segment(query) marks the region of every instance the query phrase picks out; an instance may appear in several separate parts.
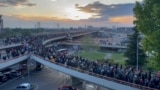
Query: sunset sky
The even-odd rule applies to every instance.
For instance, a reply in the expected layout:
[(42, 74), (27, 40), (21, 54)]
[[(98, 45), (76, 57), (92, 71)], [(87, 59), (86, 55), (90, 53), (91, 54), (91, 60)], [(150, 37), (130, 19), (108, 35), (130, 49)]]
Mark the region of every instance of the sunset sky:
[(61, 27), (76, 27), (80, 26), (84, 27), (86, 25), (91, 25), (99, 27), (104, 26), (102, 27), (122, 26), (133, 26), (132, 22), (133, 22), (134, 19), (133, 14), (133, 8), (135, 4), (135, 1), (139, 1), (141, 2), (143, 0), (0, 0), (0, 12), (3, 16), (4, 23), (4, 27), (9, 27), (13, 28), (17, 27), (28, 28), (34, 28), (36, 23), (39, 22), (41, 23), (41, 27), (48, 28), (56, 28), (58, 23), (60, 28)]

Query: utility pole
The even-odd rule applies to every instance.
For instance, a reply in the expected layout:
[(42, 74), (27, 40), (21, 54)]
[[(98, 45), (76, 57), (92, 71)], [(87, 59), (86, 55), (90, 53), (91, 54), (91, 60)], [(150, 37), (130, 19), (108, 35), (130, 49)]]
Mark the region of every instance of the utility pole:
[(28, 78), (28, 82), (30, 82), (30, 75), (29, 77), (30, 73), (30, 67), (29, 58), (27, 61), (27, 70)]
[(3, 22), (2, 15), (0, 15), (0, 32), (4, 31), (3, 30)]
[(136, 54), (136, 70), (138, 71), (139, 64), (138, 66), (139, 62), (139, 55), (138, 57), (139, 54), (139, 50), (138, 52), (139, 47), (138, 43), (139, 45), (139, 39), (138, 41), (139, 37), (138, 33), (137, 32), (137, 44), (136, 49), (137, 47)]

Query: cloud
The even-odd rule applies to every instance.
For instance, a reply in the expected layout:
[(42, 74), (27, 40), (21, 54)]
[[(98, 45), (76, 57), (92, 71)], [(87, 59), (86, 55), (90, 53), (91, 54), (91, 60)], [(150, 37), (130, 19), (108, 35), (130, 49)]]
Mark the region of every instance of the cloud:
[(68, 19), (66, 19), (55, 17), (40, 16), (24, 15), (17, 14), (13, 14), (11, 15), (3, 15), (3, 19), (5, 20), (4, 25), (4, 27), (9, 27), (14, 28), (18, 27), (27, 28), (32, 28), (32, 27), (34, 28), (36, 23), (39, 22), (41, 22), (41, 26), (45, 28), (57, 28), (57, 24), (58, 22), (61, 28), (65, 27), (68, 28), (72, 26), (76, 27), (77, 26), (81, 26), (85, 24), (79, 21), (76, 21)]
[(132, 16), (115, 16), (117, 17), (113, 17), (109, 18), (109, 22), (116, 23), (123, 23), (121, 22), (126, 23), (130, 23), (134, 20), (136, 19)]
[(27, 21), (59, 21), (63, 22), (67, 21), (71, 21), (72, 20), (66, 19), (55, 17), (41, 16), (34, 15), (20, 14), (12, 14), (11, 16), (15, 18)]
[(28, 0), (0, 0), (0, 5), (9, 6), (15, 6), (20, 5), (31, 6), (29, 7), (34, 6), (36, 5), (36, 4), (28, 2), (30, 1)]
[(31, 6), (29, 7), (36, 6), (36, 4), (30, 3), (26, 3), (21, 5)]
[(57, 0), (50, 0), (54, 2), (55, 1)]
[(133, 9), (135, 5), (135, 3), (119, 4), (106, 5), (102, 3), (99, 2), (95, 2), (84, 6), (76, 5), (75, 6), (78, 10), (83, 12), (90, 13), (93, 15), (91, 19), (90, 17), (90, 20), (96, 21), (99, 20), (97, 21), (102, 21), (111, 20), (109, 19), (113, 17), (124, 16), (133, 16)]
[(6, 5), (0, 3), (0, 7), (6, 7)]
[[(42, 16), (30, 15), (13, 14), (9, 15), (3, 15), (4, 25), (4, 27), (9, 27), (14, 28), (18, 27), (27, 28), (34, 28), (36, 23), (39, 22), (41, 22), (41, 27), (48, 28), (57, 28), (57, 24), (58, 22), (61, 28), (77, 27), (81, 26), (79, 27), (84, 27), (86, 25), (91, 25), (95, 27), (102, 27), (100, 26), (104, 27), (105, 26), (110, 27), (118, 25), (119, 26), (133, 26), (133, 25), (129, 23), (118, 23), (121, 22), (116, 19), (120, 18), (124, 18), (124, 19), (128, 17), (128, 20), (130, 16), (122, 17), (114, 17), (107, 21), (102, 22), (101, 20), (101, 22), (97, 22), (87, 21), (79, 20), (75, 21), (75, 20), (66, 19), (55, 17)], [(125, 21), (127, 22), (127, 20)]]

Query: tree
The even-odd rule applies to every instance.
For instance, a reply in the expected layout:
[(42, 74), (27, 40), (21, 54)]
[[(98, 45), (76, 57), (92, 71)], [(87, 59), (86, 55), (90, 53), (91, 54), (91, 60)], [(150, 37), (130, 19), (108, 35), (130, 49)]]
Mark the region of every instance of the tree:
[(137, 30), (134, 28), (135, 31), (131, 37), (130, 35), (130, 39), (128, 47), (125, 53), (124, 52), (124, 56), (128, 58), (126, 61), (126, 63), (127, 65), (136, 66), (137, 62), (137, 46), (138, 46), (138, 65), (141, 66), (142, 66), (147, 62), (145, 53), (144, 52), (140, 46), (140, 45), (137, 45), (138, 44), (139, 44), (140, 41), (139, 34), (138, 30)]
[(99, 48), (99, 46), (95, 43), (93, 38), (92, 37), (88, 35), (89, 36), (84, 36), (81, 41), (83, 42), (81, 43), (82, 45), (83, 50), (88, 51), (86, 52), (91, 51), (97, 51)]
[(22, 30), (24, 31), (21, 31), (22, 36), (30, 36), (31, 35), (31, 31), (27, 30)]
[[(160, 60), (160, 42), (159, 38), (160, 34), (160, 6), (159, 8), (160, 4), (160, 0), (144, 0), (143, 3), (136, 2), (135, 8), (133, 9), (134, 11), (134, 15), (136, 19), (134, 22), (135, 26), (136, 25), (138, 30), (145, 35), (145, 38), (143, 39), (143, 43), (142, 43), (144, 50), (151, 53), (152, 54), (151, 61), (152, 59), (155, 63), (155, 67), (157, 67), (157, 69), (160, 69), (160, 64), (159, 66)], [(155, 53), (152, 53), (153, 52)]]

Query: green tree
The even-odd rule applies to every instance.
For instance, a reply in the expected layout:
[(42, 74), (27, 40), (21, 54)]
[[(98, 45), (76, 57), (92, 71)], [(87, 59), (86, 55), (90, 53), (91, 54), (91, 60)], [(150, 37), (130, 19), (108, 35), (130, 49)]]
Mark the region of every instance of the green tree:
[[(151, 60), (154, 60), (152, 61), (156, 63), (155, 64), (154, 66), (158, 69), (160, 69), (160, 64), (159, 66), (160, 60), (160, 42), (159, 38), (160, 34), (160, 0), (144, 0), (143, 3), (136, 2), (136, 5), (134, 9), (134, 15), (136, 19), (134, 22), (137, 27), (138, 30), (145, 35), (145, 38), (143, 40), (143, 47), (146, 51), (151, 53), (152, 55)], [(155, 53), (152, 53), (153, 52)]]
[(24, 30), (21, 32), (22, 36), (30, 36), (31, 35), (31, 31), (29, 30)]
[(83, 42), (81, 43), (82, 45), (83, 50), (88, 52), (89, 51), (97, 51), (99, 48), (99, 46), (95, 43), (93, 38), (89, 35), (88, 36), (84, 36), (81, 41)]
[(144, 52), (139, 44), (140, 40), (139, 36), (139, 32), (134, 28), (135, 31), (134, 32), (132, 36), (130, 36), (130, 39), (128, 47), (125, 53), (124, 54), (125, 57), (127, 57), (126, 63), (127, 65), (136, 66), (137, 62), (137, 45), (138, 47), (138, 65), (141, 67), (147, 62), (145, 53)]

